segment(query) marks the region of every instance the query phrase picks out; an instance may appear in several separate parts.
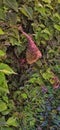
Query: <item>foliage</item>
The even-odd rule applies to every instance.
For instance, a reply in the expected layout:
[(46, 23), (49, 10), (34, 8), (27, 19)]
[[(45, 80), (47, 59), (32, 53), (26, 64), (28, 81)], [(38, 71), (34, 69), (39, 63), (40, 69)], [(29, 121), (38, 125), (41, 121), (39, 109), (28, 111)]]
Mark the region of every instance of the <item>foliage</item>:
[[(55, 130), (60, 128), (60, 104), (59, 106), (60, 100), (60, 55), (59, 57), (60, 51), (60, 45), (59, 47), (60, 41), (60, 0), (30, 0), (0, 0), (0, 129), (3, 130)], [(41, 51), (42, 53), (42, 58), (40, 59), (35, 63), (31, 65), (27, 64), (26, 60), (24, 59), (26, 58), (25, 54), (27, 46), (27, 39), (21, 33), (18, 29), (18, 25), (22, 25), (24, 29), (25, 32), (32, 35), (36, 44)]]

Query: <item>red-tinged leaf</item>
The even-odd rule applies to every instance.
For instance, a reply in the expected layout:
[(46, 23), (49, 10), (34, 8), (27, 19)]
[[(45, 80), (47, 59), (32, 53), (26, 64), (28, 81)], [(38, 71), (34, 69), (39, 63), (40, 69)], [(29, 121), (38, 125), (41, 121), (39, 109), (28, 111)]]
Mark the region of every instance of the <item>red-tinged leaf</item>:
[(52, 79), (53, 81), (53, 88), (57, 89), (58, 87), (59, 89), (60, 83), (60, 82), (57, 76), (56, 76)]
[(31, 64), (35, 62), (40, 58), (42, 57), (42, 55), (40, 51), (34, 42), (31, 36), (30, 36), (26, 33), (24, 32), (21, 26), (20, 25), (19, 30), (23, 33), (21, 34), (25, 35), (28, 41), (28, 44), (26, 52), (26, 59), (29, 65), (30, 64)]

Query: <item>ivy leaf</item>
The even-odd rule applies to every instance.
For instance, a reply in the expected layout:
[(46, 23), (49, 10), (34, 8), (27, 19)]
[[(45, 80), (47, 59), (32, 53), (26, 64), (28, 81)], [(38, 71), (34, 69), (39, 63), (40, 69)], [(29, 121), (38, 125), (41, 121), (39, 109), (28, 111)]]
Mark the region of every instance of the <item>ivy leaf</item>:
[(0, 101), (0, 112), (2, 112), (7, 109), (7, 107), (6, 103), (4, 103), (1, 99)]
[(8, 75), (9, 74), (16, 74), (7, 64), (1, 63), (0, 64), (0, 72), (2, 72)]
[(46, 3), (51, 3), (51, 0), (41, 0)]
[(56, 72), (60, 73), (60, 65), (56, 65), (55, 64), (54, 69)]
[(22, 93), (21, 95), (23, 99), (27, 99), (27, 94), (26, 93)]
[(0, 18), (1, 20), (5, 20), (5, 14), (4, 10), (0, 8)]
[(9, 118), (6, 123), (7, 123), (8, 126), (13, 126), (17, 127), (18, 125), (16, 118), (12, 117), (9, 117)]
[(0, 7), (2, 7), (3, 2), (4, 1), (0, 0)]
[(0, 27), (0, 35), (3, 35), (4, 33), (4, 32)]
[(48, 28), (45, 28), (45, 29), (41, 31), (41, 33), (45, 33), (46, 34), (51, 35), (51, 34)]
[(1, 57), (6, 55), (4, 51), (0, 50), (0, 57)]
[(45, 33), (41, 33), (41, 37), (45, 39), (45, 40), (49, 40), (49, 35)]
[(54, 28), (58, 30), (59, 32), (60, 30), (60, 25), (54, 24)]
[(57, 21), (58, 20), (60, 20), (60, 15), (58, 13), (54, 13), (53, 15), (53, 19)]
[(33, 19), (33, 12), (32, 8), (27, 6), (28, 5), (25, 5), (21, 7), (20, 10), (24, 15), (31, 19)]
[(0, 93), (5, 93), (3, 92), (8, 93), (9, 93), (7, 82), (5, 78), (5, 76), (1, 71), (0, 73)]
[[(1, 118), (0, 116), (0, 129), (1, 127), (1, 126), (5, 126), (6, 123), (5, 118), (3, 115)], [(2, 129), (1, 128), (1, 130), (2, 130)]]
[(18, 5), (16, 1), (17, 0), (11, 0), (13, 1), (7, 0), (3, 0), (4, 4), (8, 7), (12, 9), (17, 12), (18, 12)]
[(52, 79), (54, 75), (53, 74), (50, 70), (51, 69), (47, 69), (46, 72), (45, 72), (42, 74), (44, 79), (46, 80), (50, 80), (51, 77)]
[[(8, 23), (12, 25), (15, 25), (16, 25), (17, 21), (17, 16), (16, 12), (8, 12), (7, 15)], [(12, 26), (12, 27), (13, 27), (14, 26)]]
[(46, 16), (46, 8), (44, 7), (35, 7), (35, 10), (39, 12), (39, 14), (40, 12), (42, 16)]

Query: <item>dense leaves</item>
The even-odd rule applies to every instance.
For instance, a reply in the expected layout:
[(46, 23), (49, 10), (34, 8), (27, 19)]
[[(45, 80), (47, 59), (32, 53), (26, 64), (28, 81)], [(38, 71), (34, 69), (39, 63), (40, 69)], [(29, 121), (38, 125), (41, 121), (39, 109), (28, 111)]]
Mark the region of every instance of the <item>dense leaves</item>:
[[(3, 130), (59, 130), (60, 128), (60, 0), (30, 0), (0, 0), (0, 129)], [(26, 56), (26, 51), (28, 48), (28, 42), (25, 36), (19, 31), (19, 28), (20, 24), (23, 28), (24, 32), (30, 36), (34, 41), (34, 45), (35, 43), (38, 48), (40, 52), (41, 51), (42, 55), (41, 59), (30, 65), (27, 63)]]

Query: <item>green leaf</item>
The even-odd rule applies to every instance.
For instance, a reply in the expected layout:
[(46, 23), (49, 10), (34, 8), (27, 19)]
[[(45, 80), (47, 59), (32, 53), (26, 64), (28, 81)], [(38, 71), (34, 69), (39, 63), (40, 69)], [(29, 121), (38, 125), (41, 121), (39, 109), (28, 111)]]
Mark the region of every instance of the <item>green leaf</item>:
[(27, 94), (26, 93), (22, 93), (21, 96), (25, 99), (27, 99)]
[(8, 7), (12, 9), (17, 12), (18, 12), (18, 5), (16, 1), (17, 0), (11, 0), (13, 1), (9, 0), (3, 0), (4, 4)]
[(28, 15), (22, 6), (21, 8), (20, 6), (20, 10), (22, 13), (23, 14), (28, 17)]
[(54, 13), (53, 16), (54, 20), (57, 20), (55, 21), (60, 20), (60, 15), (58, 13)]
[(12, 128), (8, 127), (1, 127), (1, 130), (14, 130)]
[(2, 72), (8, 75), (9, 74), (16, 74), (7, 64), (1, 63), (0, 64), (0, 72)]
[(4, 103), (1, 99), (0, 101), (0, 112), (2, 112), (7, 109), (7, 107), (6, 103)]
[[(0, 116), (0, 127), (3, 126), (5, 126), (6, 123), (5, 118), (3, 115), (1, 118)], [(1, 130), (1, 129), (0, 128), (0, 130)]]
[(59, 32), (60, 30), (60, 25), (54, 24), (54, 28), (58, 30)]
[(4, 33), (4, 32), (0, 27), (0, 35), (3, 35)]
[(5, 14), (4, 10), (0, 8), (0, 20), (5, 20)]
[(40, 12), (42, 16), (46, 16), (46, 11), (45, 7), (35, 7), (35, 10), (39, 12), (39, 14)]
[(2, 7), (3, 2), (4, 1), (0, 0), (0, 7)]
[(32, 8), (27, 6), (28, 5), (23, 5), (20, 9), (21, 12), (26, 16), (31, 19), (33, 19), (33, 12)]
[(33, 77), (29, 79), (29, 83), (30, 83), (34, 84), (36, 80), (36, 79), (37, 78)]
[(9, 117), (9, 118), (6, 123), (8, 126), (13, 126), (17, 127), (18, 125), (16, 118), (12, 117)]
[(45, 33), (49, 35), (51, 35), (51, 34), (48, 28), (45, 28), (45, 29), (41, 31), (41, 33)]
[(50, 80), (50, 78), (53, 78), (53, 73), (49, 70), (51, 69), (47, 69), (46, 72), (45, 71), (42, 75), (45, 80)]
[(58, 3), (60, 3), (60, 0), (58, 0)]
[(17, 29), (10, 28), (12, 29), (9, 31), (11, 31), (10, 34), (9, 38), (9, 42), (13, 45), (21, 46), (21, 43), (19, 34)]
[(52, 10), (53, 10), (53, 6), (52, 5), (47, 3), (45, 6), (46, 7), (47, 7)]
[(0, 50), (0, 57), (7, 55), (6, 54), (4, 51)]
[(5, 93), (3, 92), (8, 93), (9, 93), (7, 82), (5, 78), (5, 76), (1, 71), (0, 73), (0, 93)]
[(26, 12), (27, 12), (29, 18), (32, 19), (33, 19), (33, 12), (32, 8), (27, 6), (26, 8)]
[(35, 118), (32, 118), (30, 121), (30, 126), (34, 126), (36, 121)]
[(4, 95), (3, 98), (4, 102), (7, 103), (8, 103), (8, 99), (7, 95)]
[(45, 40), (49, 40), (49, 35), (45, 33), (41, 33), (41, 37), (45, 39)]
[(16, 25), (17, 21), (17, 16), (16, 12), (8, 12), (7, 16), (8, 22), (10, 25)]
[(20, 46), (20, 42), (21, 44), (20, 40), (17, 40), (17, 39), (13, 37), (9, 37), (10, 42), (13, 46), (14, 45)]
[(60, 73), (60, 65), (56, 65), (55, 64), (54, 69), (56, 72)]
[(51, 0), (41, 0), (46, 3), (51, 3)]

